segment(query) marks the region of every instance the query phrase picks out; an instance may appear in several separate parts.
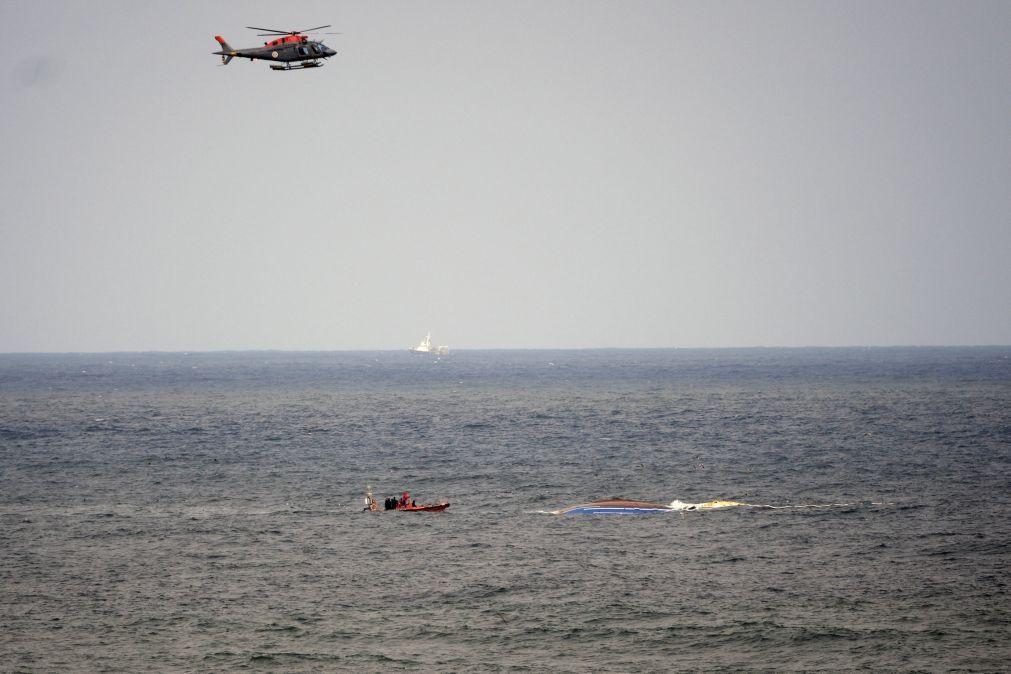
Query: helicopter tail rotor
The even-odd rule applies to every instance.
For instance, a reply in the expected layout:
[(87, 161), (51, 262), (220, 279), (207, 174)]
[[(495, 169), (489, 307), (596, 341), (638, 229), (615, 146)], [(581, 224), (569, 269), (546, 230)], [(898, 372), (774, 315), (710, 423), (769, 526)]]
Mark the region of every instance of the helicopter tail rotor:
[(216, 34), (215, 39), (220, 45), (223, 50), (215, 53), (220, 54), (222, 58), (222, 65), (226, 65), (231, 61), (235, 54), (235, 53), (231, 46), (226, 42), (222, 36)]

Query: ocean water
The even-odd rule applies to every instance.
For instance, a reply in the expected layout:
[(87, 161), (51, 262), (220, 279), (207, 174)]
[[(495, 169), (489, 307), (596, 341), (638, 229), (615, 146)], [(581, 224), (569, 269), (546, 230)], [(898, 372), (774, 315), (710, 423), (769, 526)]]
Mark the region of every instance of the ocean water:
[[(290, 352), (0, 355), (0, 671), (511, 671), (855, 670), (998, 671), (1011, 669), (1011, 347), (971, 348), (526, 351), (461, 351), (440, 358), (397, 352)], [(737, 508), (636, 517), (561, 517), (545, 512), (611, 495), (665, 502), (730, 499), (751, 504), (823, 508)], [(366, 484), (381, 498), (408, 490), (420, 501), (449, 500), (445, 514), (361, 513)]]

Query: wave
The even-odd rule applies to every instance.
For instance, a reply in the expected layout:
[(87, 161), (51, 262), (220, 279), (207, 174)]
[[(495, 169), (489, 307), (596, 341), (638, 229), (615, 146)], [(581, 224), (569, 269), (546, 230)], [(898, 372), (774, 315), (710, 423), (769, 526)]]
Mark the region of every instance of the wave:
[(822, 509), (844, 507), (884, 506), (889, 504), (882, 502), (865, 501), (811, 504), (792, 504), (784, 505), (762, 504), (723, 500), (716, 500), (700, 503), (685, 503), (675, 499), (667, 506), (673, 510), (686, 511), (699, 510), (715, 510), (736, 507), (741, 507), (767, 509)]
[(848, 508), (890, 505), (886, 503), (869, 501), (778, 505), (753, 503), (720, 499), (696, 503), (684, 502), (676, 499), (666, 504), (654, 504), (638, 501), (628, 501), (621, 499), (608, 499), (585, 504), (571, 506), (555, 510), (544, 510), (528, 511), (528, 514), (570, 515), (584, 514), (661, 514), (669, 512), (683, 512), (721, 510), (735, 508), (746, 508), (775, 510)]

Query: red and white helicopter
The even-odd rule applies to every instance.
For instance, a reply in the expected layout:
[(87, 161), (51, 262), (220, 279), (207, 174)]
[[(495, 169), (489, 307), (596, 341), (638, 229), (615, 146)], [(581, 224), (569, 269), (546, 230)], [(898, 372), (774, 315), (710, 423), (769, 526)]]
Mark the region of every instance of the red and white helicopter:
[(324, 44), (322, 40), (309, 39), (308, 33), (332, 26), (326, 25), (308, 29), (289, 31), (251, 27), (246, 27), (253, 30), (267, 31), (257, 35), (275, 38), (266, 42), (263, 46), (240, 49), (233, 49), (220, 34), (214, 37), (223, 49), (212, 53), (222, 56), (222, 65), (226, 65), (234, 58), (246, 58), (252, 60), (263, 60), (272, 62), (270, 67), (274, 70), (293, 70), (320, 67), (324, 65), (321, 60), (334, 56), (337, 52)]

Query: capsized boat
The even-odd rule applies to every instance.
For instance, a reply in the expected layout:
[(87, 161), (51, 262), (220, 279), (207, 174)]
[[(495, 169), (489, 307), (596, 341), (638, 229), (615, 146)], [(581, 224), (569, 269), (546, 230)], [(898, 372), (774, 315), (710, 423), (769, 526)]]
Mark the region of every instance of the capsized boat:
[(736, 501), (718, 499), (701, 503), (684, 503), (675, 500), (670, 504), (670, 508), (676, 510), (687, 510), (691, 511), (698, 510), (711, 510), (752, 505)]
[(699, 503), (685, 503), (675, 500), (668, 504), (664, 504), (645, 501), (616, 498), (602, 499), (557, 510), (552, 514), (573, 515), (647, 515), (683, 511), (710, 510), (749, 505), (741, 502), (726, 500), (716, 500)]
[(668, 505), (644, 501), (614, 498), (593, 501), (589, 503), (572, 506), (553, 512), (564, 515), (644, 515), (671, 512), (675, 510)]

